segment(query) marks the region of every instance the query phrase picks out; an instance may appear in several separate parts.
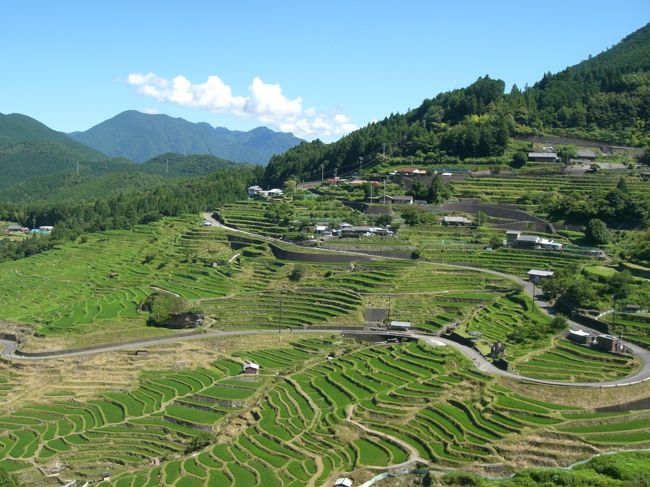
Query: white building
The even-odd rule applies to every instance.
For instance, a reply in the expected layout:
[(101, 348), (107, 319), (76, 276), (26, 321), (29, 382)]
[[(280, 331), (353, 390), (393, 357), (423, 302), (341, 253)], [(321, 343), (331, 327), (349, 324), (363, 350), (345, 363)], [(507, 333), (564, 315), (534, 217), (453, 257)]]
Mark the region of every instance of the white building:
[(530, 281), (536, 284), (538, 284), (544, 280), (553, 276), (555, 272), (547, 270), (542, 270), (532, 269), (527, 273)]

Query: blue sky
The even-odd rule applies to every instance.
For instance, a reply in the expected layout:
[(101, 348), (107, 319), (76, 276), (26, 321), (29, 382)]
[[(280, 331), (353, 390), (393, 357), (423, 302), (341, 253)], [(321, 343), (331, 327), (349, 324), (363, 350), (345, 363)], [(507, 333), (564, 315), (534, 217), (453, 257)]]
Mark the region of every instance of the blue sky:
[(21, 1), (6, 2), (2, 9), (0, 113), (27, 113), (59, 131), (84, 130), (126, 109), (156, 112), (235, 129), (249, 129), (263, 124), (307, 138), (335, 139), (348, 131), (394, 112), (401, 112), (442, 91), (464, 86), (485, 74), (522, 86), (536, 82), (545, 71), (555, 72), (609, 47), (650, 20), (650, 4), (647, 0), (526, 2), (520, 1), (326, 1), (154, 1)]

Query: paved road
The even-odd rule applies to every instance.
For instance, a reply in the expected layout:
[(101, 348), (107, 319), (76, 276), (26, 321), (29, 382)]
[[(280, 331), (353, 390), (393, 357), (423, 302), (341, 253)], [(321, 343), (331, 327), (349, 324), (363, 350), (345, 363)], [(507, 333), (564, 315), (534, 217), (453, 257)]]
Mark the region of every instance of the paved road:
[[(29, 361), (33, 360), (40, 361), (73, 357), (88, 356), (102, 353), (126, 350), (139, 349), (151, 346), (197, 340), (235, 336), (268, 333), (278, 333), (278, 329), (261, 329), (253, 330), (208, 331), (204, 333), (198, 333), (190, 335), (176, 335), (153, 338), (148, 338), (121, 343), (109, 344), (88, 349), (73, 349), (44, 352), (42, 356), (29, 356), (16, 353), (16, 342), (0, 339), (0, 347), (4, 347), (0, 353), (0, 357), (6, 360), (19, 361)], [(283, 329), (280, 333), (327, 333), (327, 330), (305, 329)], [(333, 332), (339, 331), (333, 328)]]
[[(583, 383), (570, 383), (530, 378), (499, 369), (474, 349), (444, 338), (415, 334), (417, 338), (422, 339), (435, 346), (448, 345), (459, 351), (471, 359), (476, 367), (483, 372), (516, 380), (549, 385), (598, 388), (626, 386), (650, 380), (650, 351), (629, 342), (623, 342), (639, 359), (641, 363), (639, 370), (634, 374), (625, 378), (610, 381)], [(49, 355), (40, 357), (25, 357), (16, 354), (16, 342), (0, 339), (0, 357), (7, 360), (50, 360), (54, 358), (60, 358), (93, 355), (99, 353), (141, 348), (148, 346), (185, 341), (232, 336), (276, 332), (278, 330), (232, 330), (234, 331), (208, 332), (201, 334), (152, 338), (94, 348), (90, 350), (74, 350), (53, 352)], [(553, 317), (554, 311), (549, 303), (536, 299), (533, 284), (516, 276), (497, 271), (477, 267), (442, 263), (435, 263), (447, 267), (484, 273), (507, 279), (521, 286), (545, 314)], [(207, 212), (202, 215), (215, 226), (263, 240), (276, 240), (222, 225)], [(569, 320), (571, 327), (599, 333), (594, 330)], [(322, 333), (324, 330), (294, 329), (293, 333)], [(346, 254), (354, 254), (377, 257), (360, 252), (334, 251)]]

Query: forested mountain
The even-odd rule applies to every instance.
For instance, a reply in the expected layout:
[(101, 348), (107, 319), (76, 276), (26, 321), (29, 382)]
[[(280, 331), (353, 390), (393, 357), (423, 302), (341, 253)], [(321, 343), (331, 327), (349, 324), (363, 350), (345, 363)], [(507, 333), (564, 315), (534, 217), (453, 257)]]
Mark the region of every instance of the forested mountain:
[(162, 154), (171, 152), (181, 154), (210, 154), (233, 161), (266, 164), (273, 155), (283, 152), (301, 142), (299, 138), (287, 133), (275, 132), (262, 126), (247, 132), (230, 130), (220, 127), (214, 128), (206, 123), (193, 123), (180, 118), (175, 118), (165, 115), (144, 114), (130, 109), (83, 132), (71, 133), (70, 137), (113, 157), (124, 157), (140, 163)]
[(267, 167), (266, 176), (268, 184), (277, 184), (288, 178), (310, 179), (320, 177), (322, 165), (328, 177), (337, 168), (339, 176), (359, 168), (359, 157), (363, 157), (364, 167), (369, 168), (396, 157), (418, 157), (424, 160), (445, 164), (454, 164), (467, 159), (482, 158), (488, 162), (508, 162), (502, 159), (513, 136), (547, 133), (566, 134), (621, 144), (650, 146), (650, 23), (608, 50), (554, 75), (548, 74), (533, 86), (520, 90), (516, 85), (506, 94), (504, 81), (481, 77), (469, 87), (442, 93), (404, 114), (392, 114), (386, 118), (356, 131), (331, 144), (325, 144), (318, 140), (301, 144), (283, 154), (274, 156)]
[[(164, 216), (173, 216), (202, 211), (208, 208), (217, 208), (222, 205), (245, 197), (247, 187), (260, 179), (262, 170), (261, 166), (237, 165), (237, 167), (220, 169), (207, 176), (167, 180), (153, 188), (146, 188), (83, 201), (58, 201), (54, 199), (29, 203), (21, 203), (12, 201), (0, 202), (0, 219), (18, 222), (23, 225), (55, 225), (55, 229), (51, 236), (26, 239), (14, 242), (4, 242), (0, 249), (0, 260), (14, 259), (36, 254), (64, 241), (74, 239), (83, 233), (115, 229), (127, 229), (137, 224), (155, 221)], [(132, 173), (140, 178), (144, 174)], [(90, 183), (99, 182), (97, 178)]]
[[(0, 186), (0, 201), (25, 202), (41, 200), (58, 201), (75, 201), (106, 197), (112, 195), (156, 188), (167, 183), (171, 179), (209, 175), (220, 169), (237, 168), (247, 169), (246, 164), (234, 163), (211, 155), (194, 155), (184, 156), (170, 153), (164, 154), (142, 164), (136, 164), (125, 159), (113, 159), (91, 163), (84, 162), (79, 164), (79, 172), (76, 171), (76, 164), (71, 160), (61, 171), (41, 176), (37, 171), (25, 171), (32, 165), (26, 164), (22, 166), (15, 183), (7, 186)], [(51, 158), (55, 152), (44, 152), (44, 157)]]
[[(72, 157), (84, 160), (93, 161), (101, 160), (107, 158), (105, 155), (81, 143), (71, 140), (66, 134), (53, 130), (42, 123), (28, 116), (16, 113), (6, 115), (0, 113), (0, 149), (27, 142), (48, 142), (52, 146), (59, 146), (68, 153)], [(41, 144), (33, 144), (37, 146)]]

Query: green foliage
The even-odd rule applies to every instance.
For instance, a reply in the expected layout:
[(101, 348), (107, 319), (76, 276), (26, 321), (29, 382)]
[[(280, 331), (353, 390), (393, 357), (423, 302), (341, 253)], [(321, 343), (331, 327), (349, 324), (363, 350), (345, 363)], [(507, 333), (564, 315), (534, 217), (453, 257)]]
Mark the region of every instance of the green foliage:
[(3, 466), (0, 466), (0, 486), (5, 487), (21, 487), (17, 480), (13, 475), (9, 474)]
[(277, 201), (270, 204), (265, 212), (265, 216), (271, 221), (277, 224), (287, 225), (293, 220), (294, 216), (294, 207), (290, 204), (286, 202), (277, 202)]
[(185, 452), (189, 454), (203, 449), (213, 443), (215, 439), (213, 434), (209, 432), (205, 431), (201, 431), (193, 437), (185, 451)]
[(165, 325), (173, 316), (182, 312), (185, 308), (185, 303), (183, 299), (173, 294), (164, 292), (156, 293), (149, 296), (143, 305), (143, 309), (150, 311), (149, 323), (158, 326)]
[(430, 213), (422, 209), (411, 206), (406, 207), (401, 210), (401, 215), (407, 225), (413, 226), (416, 225), (422, 225), (432, 223), (435, 221), (435, 217)]
[(594, 243), (599, 244), (606, 244), (609, 240), (609, 233), (606, 225), (602, 220), (596, 219), (591, 219), (587, 224), (585, 232), (585, 236)]
[(650, 228), (640, 237), (636, 245), (635, 244), (630, 253), (630, 258), (633, 260), (645, 263), (650, 263)]
[(605, 193), (587, 194), (575, 192), (564, 194), (555, 194), (545, 203), (547, 212), (555, 219), (563, 218), (570, 221), (583, 222), (596, 219), (611, 223), (620, 227), (634, 227), (645, 224), (649, 218), (650, 210), (647, 201), (631, 193), (625, 180), (621, 178), (616, 188)]
[(113, 229), (131, 229), (135, 224), (155, 221), (165, 216), (176, 216), (188, 213), (197, 213), (208, 208), (216, 208), (228, 202), (233, 202), (246, 196), (246, 189), (256, 178), (256, 170), (248, 166), (240, 166), (235, 169), (222, 169), (209, 176), (183, 180), (145, 191), (135, 191), (129, 194), (120, 194), (107, 198), (102, 198), (92, 201), (43, 203), (30, 205), (7, 203), (0, 203), (0, 220), (16, 221), (24, 225), (54, 225), (55, 229), (50, 237), (42, 237), (15, 242), (0, 246), (0, 260), (14, 259), (36, 254), (66, 240), (74, 240), (84, 232), (95, 232)]
[(292, 281), (296, 282), (300, 281), (303, 277), (306, 271), (305, 267), (301, 265), (296, 265), (294, 267), (289, 275), (289, 279)]
[(528, 159), (527, 153), (523, 151), (518, 151), (513, 154), (511, 165), (512, 167), (517, 169), (523, 167), (526, 163)]

